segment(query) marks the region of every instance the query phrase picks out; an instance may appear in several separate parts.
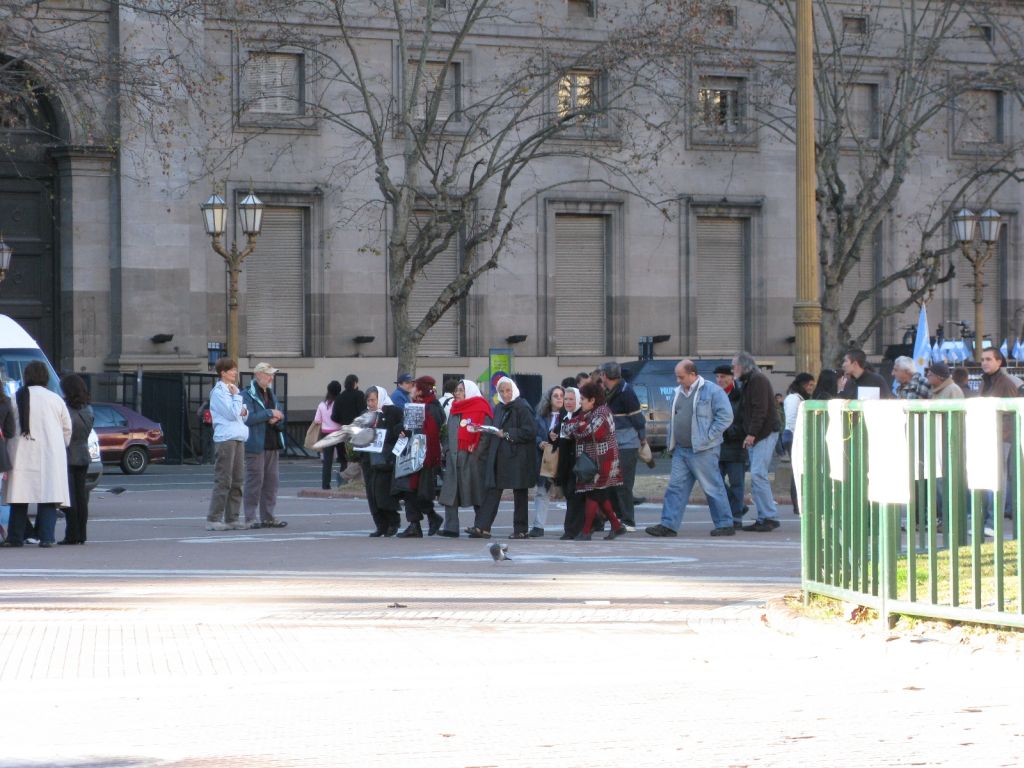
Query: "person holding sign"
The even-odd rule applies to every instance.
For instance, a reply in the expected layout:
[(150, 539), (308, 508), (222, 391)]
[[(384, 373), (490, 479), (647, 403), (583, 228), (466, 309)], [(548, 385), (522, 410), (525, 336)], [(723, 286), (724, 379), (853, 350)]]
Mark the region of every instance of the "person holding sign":
[(434, 510), (433, 506), (437, 485), (437, 473), (441, 466), (440, 430), (445, 421), (443, 411), (437, 400), (435, 388), (436, 380), (429, 376), (421, 376), (414, 381), (413, 403), (405, 405), (403, 435), (420, 431), (426, 438), (426, 452), (421, 469), (408, 476), (405, 497), (407, 528), (398, 534), (398, 538), (423, 538), (421, 522), (425, 516), (429, 522), (428, 535), (434, 535), (440, 530), (443, 520)]
[(402, 410), (394, 405), (384, 387), (374, 386), (365, 391), (367, 410), (376, 414), (374, 425), (379, 438), (383, 432), (383, 440), (377, 440), (360, 454), (368, 507), (376, 528), (369, 537), (389, 537), (397, 534), (400, 522), (399, 501), (392, 493), (394, 458), (392, 451), (400, 433), (402, 424)]
[(490, 403), (482, 396), (478, 386), (473, 381), (461, 380), (456, 387), (447, 426), (444, 463), (445, 472), (439, 500), (445, 509), (444, 523), (439, 535), (456, 539), (459, 535), (459, 506), (472, 506), (477, 514), (485, 496), (483, 452), (477, 450), (481, 440), (481, 432), (469, 430), (473, 425), (492, 425), (493, 414)]

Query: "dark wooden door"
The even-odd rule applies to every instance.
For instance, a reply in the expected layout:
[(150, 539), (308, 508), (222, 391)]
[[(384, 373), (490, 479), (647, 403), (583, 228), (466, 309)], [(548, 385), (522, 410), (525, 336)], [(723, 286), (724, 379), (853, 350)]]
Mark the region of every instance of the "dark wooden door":
[(37, 179), (0, 176), (0, 234), (14, 253), (9, 274), (0, 287), (0, 312), (16, 319), (36, 339), (51, 361), (60, 361), (58, 312), (59, 276), (55, 261), (55, 209), (52, 179)]

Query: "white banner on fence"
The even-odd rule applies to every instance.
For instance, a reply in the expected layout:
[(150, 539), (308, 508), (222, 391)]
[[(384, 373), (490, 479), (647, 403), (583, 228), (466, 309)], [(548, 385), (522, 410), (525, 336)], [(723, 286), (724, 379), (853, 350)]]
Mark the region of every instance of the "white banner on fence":
[(967, 480), (968, 487), (972, 489), (996, 490), (1001, 488), (1001, 468), (1003, 463), (1001, 417), (996, 408), (1002, 402), (999, 398), (970, 398), (965, 402), (966, 414), (965, 445)]
[(805, 411), (803, 402), (800, 402), (794, 430), (793, 442), (791, 452), (791, 465), (796, 492), (798, 508), (804, 509), (802, 493), (802, 477), (805, 471), (804, 462), (804, 447)]
[(889, 400), (863, 402), (863, 412), (868, 435), (868, 497), (870, 501), (881, 503), (906, 504), (910, 501), (909, 447), (907, 433), (907, 415), (901, 402)]
[(844, 408), (847, 401), (839, 399), (833, 399), (828, 402), (828, 423), (826, 433), (826, 445), (828, 453), (830, 478), (837, 481), (845, 481), (845, 466), (846, 462), (844, 451), (843, 421), (845, 417)]

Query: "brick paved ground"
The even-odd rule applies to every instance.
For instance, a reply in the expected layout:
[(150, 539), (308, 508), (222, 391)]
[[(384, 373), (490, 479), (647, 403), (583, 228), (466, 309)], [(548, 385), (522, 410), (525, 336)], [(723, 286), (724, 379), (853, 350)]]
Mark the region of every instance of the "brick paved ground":
[[(159, 766), (166, 768), (297, 766), (718, 766), (1017, 765), (1024, 741), (1020, 656), (910, 638), (889, 639), (875, 627), (839, 631), (791, 621), (783, 632), (764, 623), (764, 601), (794, 587), (799, 555), (795, 524), (773, 534), (709, 541), (706, 511), (693, 510), (679, 540), (659, 541), (638, 533), (612, 543), (512, 542), (514, 563), (492, 564), (479, 542), (367, 540), (365, 514), (357, 503), (287, 498), (280, 512), (292, 523), (283, 531), (209, 535), (201, 530), (202, 490), (100, 498), (87, 547), (2, 552), (0, 558), (0, 688), (4, 709), (0, 766)], [(654, 522), (657, 509), (646, 508), (640, 522)]]

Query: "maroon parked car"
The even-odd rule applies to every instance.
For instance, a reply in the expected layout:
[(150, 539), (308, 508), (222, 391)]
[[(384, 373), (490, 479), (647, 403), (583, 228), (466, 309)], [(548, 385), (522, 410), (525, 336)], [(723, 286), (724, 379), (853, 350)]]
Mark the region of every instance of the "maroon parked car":
[(94, 427), (99, 437), (102, 463), (107, 464), (119, 464), (125, 474), (135, 475), (143, 473), (151, 462), (163, 462), (166, 458), (167, 447), (161, 425), (124, 406), (110, 403), (92, 403), (95, 418)]

